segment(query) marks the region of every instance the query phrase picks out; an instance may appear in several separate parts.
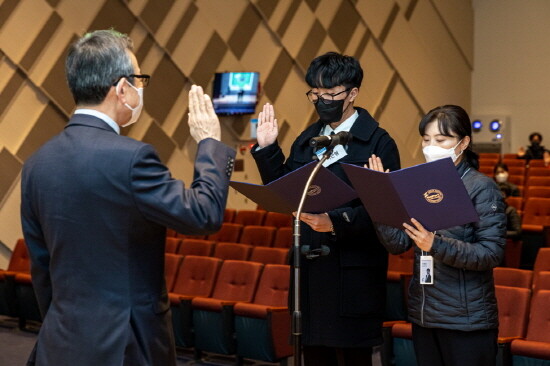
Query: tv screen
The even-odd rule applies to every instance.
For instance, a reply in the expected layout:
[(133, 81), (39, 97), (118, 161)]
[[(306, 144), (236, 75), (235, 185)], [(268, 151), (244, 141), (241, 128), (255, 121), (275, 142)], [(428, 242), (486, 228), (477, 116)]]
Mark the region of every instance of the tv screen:
[(215, 74), (213, 90), (213, 104), (216, 113), (224, 115), (245, 114), (253, 114), (258, 100), (259, 76), (259, 72), (226, 72)]

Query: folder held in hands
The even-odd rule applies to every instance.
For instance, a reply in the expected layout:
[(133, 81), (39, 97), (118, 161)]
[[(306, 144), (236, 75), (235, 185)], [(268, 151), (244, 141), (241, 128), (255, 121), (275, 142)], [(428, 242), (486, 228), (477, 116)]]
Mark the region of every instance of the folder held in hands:
[[(242, 182), (231, 181), (229, 185), (268, 211), (283, 213), (291, 213), (297, 211), (300, 200), (306, 183), (317, 162), (314, 161), (305, 165), (266, 185), (259, 185)], [(321, 166), (321, 167), (308, 190), (308, 195), (306, 198), (302, 212), (309, 213), (319, 213), (326, 212), (341, 206), (357, 197), (357, 195), (351, 187), (327, 169)]]
[(429, 232), (478, 221), (479, 217), (452, 160), (448, 158), (422, 164), (388, 173), (384, 173), (347, 164), (342, 164), (347, 175), (366, 209), (373, 221), (397, 228), (403, 229), (403, 223), (411, 223), (409, 218), (416, 218)]

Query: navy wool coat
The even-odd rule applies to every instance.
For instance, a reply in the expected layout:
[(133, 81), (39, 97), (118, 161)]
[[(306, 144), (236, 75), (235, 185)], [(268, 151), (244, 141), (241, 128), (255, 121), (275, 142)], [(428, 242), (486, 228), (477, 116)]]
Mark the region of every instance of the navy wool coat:
[[(331, 249), (328, 255), (309, 260), (304, 258), (301, 262), (301, 301), (303, 325), (302, 344), (335, 347), (367, 347), (382, 343), (381, 327), (385, 311), (385, 293), (388, 253), (379, 241), (371, 220), (360, 201), (357, 199), (328, 213), (333, 224), (335, 234), (314, 231), (302, 222), (301, 235), (301, 244), (316, 248), (326, 245)], [(372, 154), (379, 156), (386, 167), (393, 171), (399, 169), (400, 161), (397, 146), (391, 137), (365, 109), (357, 108), (359, 115), (350, 131), (354, 139), (347, 145), (347, 156), (329, 166), (329, 170), (346, 182), (351, 185), (339, 162), (363, 166)], [(289, 157), (286, 161), (281, 148), (275, 143), (253, 153), (264, 184), (272, 181), (312, 161), (314, 154), (313, 148), (309, 146), (310, 139), (320, 134), (323, 124), (318, 121), (301, 133), (292, 145)]]

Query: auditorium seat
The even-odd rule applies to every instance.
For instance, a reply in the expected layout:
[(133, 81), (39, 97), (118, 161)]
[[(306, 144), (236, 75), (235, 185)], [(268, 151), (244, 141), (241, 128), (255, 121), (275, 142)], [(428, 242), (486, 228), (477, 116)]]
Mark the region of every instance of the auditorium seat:
[(277, 229), (271, 226), (266, 226), (248, 225), (243, 228), (240, 240), (239, 241), (240, 243), (247, 244), (254, 246), (263, 246), (268, 247), (272, 246), (274, 236)]
[(520, 216), (522, 215), (523, 208), (523, 204), (524, 200), (523, 197), (518, 197), (510, 196), (506, 198), (506, 203), (510, 206), (514, 207), (517, 211)]
[(213, 254), (215, 243), (216, 242), (212, 240), (190, 239), (184, 239), (181, 243), (177, 252), (177, 254), (183, 255), (185, 256), (189, 255), (204, 256), (210, 256)]
[(529, 315), (531, 292), (531, 288), (526, 288), (505, 286), (495, 285), (495, 292), (497, 299), (499, 314), (499, 338), (524, 337), (526, 333)]
[(533, 177), (550, 177), (550, 169), (545, 167), (538, 167), (530, 166), (530, 167), (527, 172), (527, 180), (531, 179)]
[(31, 274), (18, 272), (14, 278), (16, 298), (17, 308), (17, 315), (19, 319), (19, 329), (27, 329), (27, 321), (41, 322), (42, 318), (36, 297), (33, 288)]
[(550, 270), (546, 270), (542, 271), (538, 271), (536, 281), (533, 282), (533, 293), (534, 293), (540, 290), (550, 290)]
[(528, 187), (525, 193), (525, 197), (526, 199), (531, 198), (550, 198), (550, 186), (546, 187), (536, 186), (532, 186)]
[(0, 270), (0, 315), (6, 315), (12, 317), (17, 317), (15, 283), (15, 275), (18, 273), (30, 274), (30, 260), (24, 239), (18, 239), (15, 245), (6, 270)]
[(174, 239), (178, 235), (176, 231), (170, 228), (167, 228), (166, 231), (166, 237), (174, 237)]
[(550, 187), (550, 176), (533, 176), (526, 180), (526, 184), (525, 185), (530, 187), (537, 186), (546, 187)]
[(240, 224), (244, 226), (251, 225), (262, 225), (266, 211), (264, 210), (238, 210), (234, 219), (234, 223)]
[(494, 170), (494, 166), (488, 166), (490, 165), (482, 166), (480, 164), (478, 171), (490, 177), (493, 177)]
[(543, 271), (550, 271), (550, 246), (545, 248), (540, 248), (536, 256), (533, 269), (533, 283), (537, 282), (538, 280), (539, 273)]
[(180, 266), (183, 259), (182, 255), (167, 253), (165, 253), (165, 279), (167, 291), (171, 292), (174, 285), (178, 270)]
[(273, 248), (257, 246), (253, 248), (249, 260), (255, 262), (266, 264), (287, 264), (288, 258), (288, 249), (284, 248)]
[(495, 160), (498, 162), (501, 158), (501, 157), (500, 153), (479, 153), (479, 158), (480, 160), (484, 160), (488, 159), (491, 160)]
[(412, 339), (412, 324), (408, 322), (397, 322), (391, 326), (391, 334), (394, 358), (395, 365), (404, 366), (416, 366), (416, 359)]
[(526, 165), (526, 161), (523, 159), (517, 159), (517, 156), (509, 157), (508, 154), (504, 154), (502, 161), (502, 163), (506, 164), (509, 168), (512, 167), (525, 167)]
[(293, 216), (289, 214), (286, 214), (274, 212), (267, 212), (263, 223), (264, 226), (272, 226), (277, 228), (284, 227), (291, 227), (293, 223)]
[(525, 204), (522, 221), (522, 230), (527, 231), (542, 232), (543, 226), (550, 225), (550, 198), (529, 198)]
[(516, 287), (522, 288), (531, 289), (533, 281), (533, 271), (521, 269), (504, 267), (495, 267), (493, 270), (494, 281), (495, 285), (503, 286)]
[(521, 192), (520, 186), (521, 187), (523, 187), (525, 184), (525, 176), (523, 175), (509, 175), (508, 179), (508, 183), (509, 182), (516, 185), (520, 191)]
[(293, 228), (291, 227), (280, 227), (276, 232), (275, 237), (273, 243), (273, 247), (278, 248), (288, 248), (292, 247), (293, 243)]
[(277, 362), (292, 355), (294, 348), (290, 345), (291, 329), (291, 320), (288, 305), (288, 300), (290, 269), (288, 265), (279, 265), (267, 264), (263, 271), (253, 303), (238, 303), (234, 305), (237, 357), (271, 362)]
[(550, 290), (540, 290), (532, 296), (529, 318), (529, 322), (525, 339), (518, 339), (512, 340), (511, 345), (512, 360), (514, 365), (547, 365), (548, 363), (541, 360), (550, 360), (550, 311), (548, 311), (550, 304)]
[(208, 240), (218, 241), (225, 242), (239, 242), (240, 237), (243, 226), (242, 224), (232, 223), (226, 223), (224, 222), (218, 232), (208, 235)]
[(509, 176), (525, 176), (526, 172), (526, 170), (525, 166), (521, 165), (522, 166), (508, 166), (508, 170)]
[(531, 289), (517, 287), (501, 286), (495, 285), (495, 292), (497, 300), (499, 321), (498, 342), (497, 365), (507, 365), (510, 358), (510, 347), (512, 340), (525, 337), (526, 333), (529, 316), (531, 293)]
[(246, 261), (225, 260), (222, 266), (211, 298), (197, 297), (192, 300), (192, 313), (195, 341), (195, 349), (198, 354), (202, 351), (224, 354), (234, 354), (236, 350), (234, 335), (233, 305), (238, 302), (249, 302), (253, 300), (259, 278), (264, 264)]
[(386, 311), (386, 320), (407, 320), (407, 305), (406, 300), (408, 293), (408, 288), (409, 280), (412, 275), (414, 259), (414, 248), (411, 248), (407, 251), (397, 255), (390, 254), (388, 257), (388, 266), (386, 288), (387, 292)]
[(232, 208), (225, 208), (224, 212), (224, 216), (223, 221), (224, 222), (232, 223), (233, 222), (236, 215), (237, 210)]
[(213, 256), (220, 259), (225, 260), (241, 260), (246, 261), (250, 256), (251, 251), (253, 247), (250, 245), (238, 243), (218, 242), (215, 246), (215, 248)]
[(497, 158), (481, 158), (480, 156), (479, 161), (479, 166), (482, 167), (489, 167), (494, 168), (494, 167), (499, 161), (499, 159)]
[(182, 241), (182, 239), (174, 237), (166, 237), (165, 248), (165, 253), (177, 254), (179, 248)]
[(212, 257), (188, 255), (184, 257), (177, 274), (173, 288), (169, 295), (172, 313), (172, 321), (176, 345), (182, 347), (192, 347), (194, 338), (192, 330), (191, 299), (197, 296), (207, 297), (211, 295), (222, 263), (221, 259)]
[(532, 168), (537, 168), (541, 167), (550, 168), (546, 166), (544, 160), (542, 159), (534, 159), (529, 161), (529, 167)]
[(504, 266), (510, 268), (519, 268), (521, 263), (521, 257), (523, 242), (520, 240), (507, 239), (506, 242), (504, 257)]

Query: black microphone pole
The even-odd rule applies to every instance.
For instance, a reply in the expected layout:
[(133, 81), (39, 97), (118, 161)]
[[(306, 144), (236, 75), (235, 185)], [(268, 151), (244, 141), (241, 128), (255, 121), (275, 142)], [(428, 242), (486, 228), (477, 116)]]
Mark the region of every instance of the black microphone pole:
[(301, 255), (300, 244), (300, 217), (305, 200), (306, 199), (308, 190), (313, 180), (317, 174), (324, 161), (328, 159), (332, 153), (332, 147), (327, 149), (311, 173), (304, 188), (294, 221), (294, 226), (293, 235), (294, 239), (293, 250), (293, 275), (294, 280), (293, 303), (292, 328), (294, 347), (294, 366), (302, 366), (301, 351), (302, 320), (300, 302), (300, 259)]

